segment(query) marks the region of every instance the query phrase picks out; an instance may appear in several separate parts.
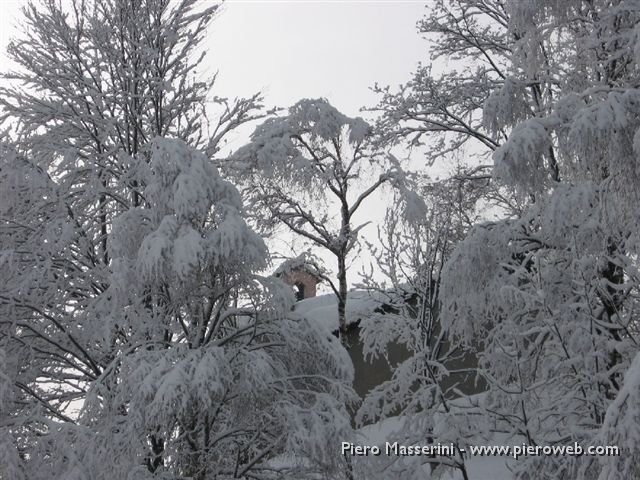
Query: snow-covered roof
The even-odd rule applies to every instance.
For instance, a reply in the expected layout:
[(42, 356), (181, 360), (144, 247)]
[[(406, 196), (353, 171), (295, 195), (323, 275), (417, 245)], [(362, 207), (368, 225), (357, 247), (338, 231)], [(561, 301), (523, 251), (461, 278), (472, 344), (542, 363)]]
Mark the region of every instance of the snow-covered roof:
[[(333, 332), (339, 329), (337, 298), (335, 294), (331, 293), (301, 300), (294, 305), (294, 313), (300, 316), (308, 319), (313, 323), (317, 324), (329, 331)], [(353, 324), (372, 315), (376, 309), (383, 305), (385, 299), (384, 295), (372, 292), (355, 290), (348, 293), (346, 315), (347, 324)]]
[(304, 254), (300, 256), (286, 260), (274, 271), (273, 276), (279, 277), (279, 276), (296, 271), (303, 271), (313, 276), (319, 281), (323, 275), (317, 264), (313, 261), (308, 259)]

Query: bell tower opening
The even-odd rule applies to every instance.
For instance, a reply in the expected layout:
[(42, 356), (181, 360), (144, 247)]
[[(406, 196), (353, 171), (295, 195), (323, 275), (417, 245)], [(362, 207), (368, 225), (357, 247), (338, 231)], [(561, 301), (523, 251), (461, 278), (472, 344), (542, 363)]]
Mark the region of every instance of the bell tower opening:
[(316, 297), (317, 285), (321, 280), (321, 275), (318, 268), (315, 263), (305, 260), (305, 256), (302, 256), (284, 261), (273, 274), (280, 278), (293, 289), (296, 301), (300, 301), (309, 298)]
[(306, 298), (305, 295), (305, 285), (301, 282), (296, 282), (293, 286), (297, 302), (298, 301), (300, 301)]

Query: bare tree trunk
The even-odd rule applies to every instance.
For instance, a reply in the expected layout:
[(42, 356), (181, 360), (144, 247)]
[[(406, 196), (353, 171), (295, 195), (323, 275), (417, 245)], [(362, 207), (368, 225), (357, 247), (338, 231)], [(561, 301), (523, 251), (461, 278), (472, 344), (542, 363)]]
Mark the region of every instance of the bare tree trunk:
[[(607, 238), (607, 252), (609, 259), (607, 260), (606, 267), (601, 274), (608, 284), (599, 295), (605, 309), (606, 321), (610, 324), (616, 324), (615, 317), (620, 315), (623, 305), (621, 294), (621, 288), (624, 283), (624, 272), (621, 266), (612, 260), (617, 256), (623, 254), (619, 245), (613, 237)], [(620, 389), (621, 375), (615, 367), (622, 361), (622, 355), (615, 348), (610, 352), (606, 368), (610, 372), (609, 377), (610, 385), (605, 385), (606, 397), (611, 400), (614, 399)], [(607, 329), (610, 337), (617, 342), (621, 341), (620, 335), (617, 329)]]
[(338, 260), (338, 280), (339, 284), (338, 313), (340, 334), (343, 338), (347, 331), (346, 309), (348, 288), (347, 281), (347, 277), (346, 258), (349, 251), (349, 240), (351, 235), (349, 207), (347, 201), (347, 185), (343, 184), (340, 190), (341, 196), (340, 200), (341, 204), (341, 216), (340, 245), (336, 253)]
[(346, 255), (342, 253), (338, 255), (338, 276), (339, 286), (338, 309), (339, 327), (341, 336), (345, 334), (347, 330), (346, 315), (347, 293), (348, 293), (346, 267)]

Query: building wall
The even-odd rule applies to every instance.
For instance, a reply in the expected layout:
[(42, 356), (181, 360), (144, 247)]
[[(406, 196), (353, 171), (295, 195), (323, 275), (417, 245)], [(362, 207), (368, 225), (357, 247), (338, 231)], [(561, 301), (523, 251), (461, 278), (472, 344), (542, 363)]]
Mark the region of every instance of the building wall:
[(304, 294), (303, 298), (310, 298), (316, 296), (317, 283), (317, 279), (313, 276), (307, 272), (298, 270), (282, 274), (282, 280), (289, 285), (293, 287), (300, 283), (304, 288)]
[(381, 356), (376, 358), (365, 358), (363, 350), (364, 346), (359, 334), (360, 330), (359, 326), (354, 326), (348, 330), (346, 335), (345, 344), (354, 366), (354, 377), (353, 388), (359, 396), (364, 397), (370, 390), (391, 378), (393, 370), (397, 365), (411, 356), (411, 352), (404, 345), (396, 343), (392, 343), (387, 347), (386, 358)]
[[(347, 331), (345, 344), (354, 366), (354, 389), (362, 398), (375, 387), (390, 379), (396, 366), (410, 357), (414, 354), (404, 344), (392, 343), (387, 346), (386, 357), (366, 358), (363, 351), (363, 343), (359, 336), (360, 327), (354, 326)], [(486, 389), (486, 384), (478, 379), (475, 372), (478, 362), (476, 355), (469, 353), (462, 353), (445, 361), (444, 365), (452, 372), (439, 383), (446, 397), (452, 399), (458, 396), (455, 390), (468, 394), (480, 393)], [(441, 347), (445, 352), (451, 347), (446, 339)]]

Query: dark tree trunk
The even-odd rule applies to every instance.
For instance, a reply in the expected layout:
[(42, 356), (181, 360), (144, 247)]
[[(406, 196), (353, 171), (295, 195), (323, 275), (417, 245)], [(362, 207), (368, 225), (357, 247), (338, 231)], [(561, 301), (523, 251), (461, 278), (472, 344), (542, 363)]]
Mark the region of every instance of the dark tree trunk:
[(339, 328), (341, 336), (345, 334), (347, 330), (346, 312), (347, 296), (348, 291), (346, 269), (346, 259), (344, 254), (338, 256), (338, 276), (339, 286), (338, 309)]

